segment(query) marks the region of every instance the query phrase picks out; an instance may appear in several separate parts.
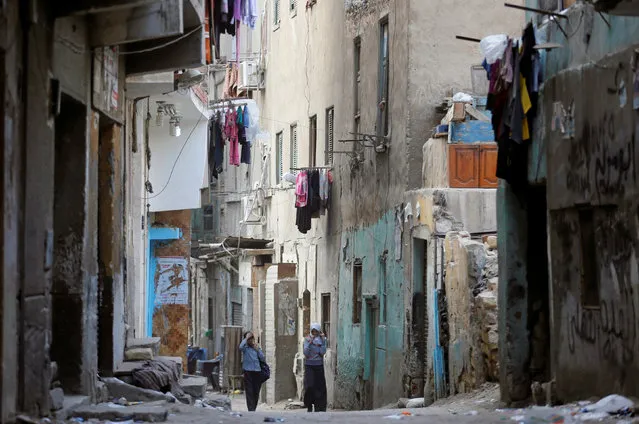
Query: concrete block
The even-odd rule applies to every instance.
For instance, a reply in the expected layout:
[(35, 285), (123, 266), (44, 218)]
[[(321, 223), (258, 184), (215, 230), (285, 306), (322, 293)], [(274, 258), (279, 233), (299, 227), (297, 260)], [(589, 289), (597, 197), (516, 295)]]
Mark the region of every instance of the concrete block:
[(125, 351), (125, 361), (135, 361), (152, 360), (154, 357), (152, 348), (138, 348), (128, 349), (128, 347)]
[(150, 337), (148, 338), (144, 338), (128, 339), (126, 344), (127, 350), (132, 349), (147, 348), (151, 349), (154, 357), (159, 356), (160, 341), (162, 340), (158, 337)]
[(126, 383), (116, 378), (103, 378), (102, 381), (106, 384), (110, 398), (119, 398), (123, 397), (130, 401), (151, 401), (168, 400), (169, 398), (163, 393), (134, 386)]
[(406, 408), (421, 408), (425, 406), (424, 399), (425, 398), (413, 398), (415, 399), (411, 399), (406, 402)]
[(184, 378), (180, 381), (180, 385), (185, 393), (190, 395), (197, 399), (205, 397), (208, 382), (206, 377), (193, 376), (189, 375), (184, 375)]
[(53, 411), (57, 411), (63, 409), (64, 405), (64, 392), (62, 388), (57, 388), (50, 390), (50, 400), (51, 408)]
[(163, 422), (167, 420), (169, 410), (165, 407), (140, 405), (124, 407), (112, 407), (105, 404), (98, 405), (92, 405), (80, 406), (70, 411), (70, 416), (85, 419), (85, 420), (96, 419), (102, 421), (123, 421), (128, 420), (154, 422)]
[(211, 406), (224, 408), (225, 411), (232, 411), (232, 405), (230, 397), (222, 395), (212, 394), (206, 396), (206, 398), (203, 402)]

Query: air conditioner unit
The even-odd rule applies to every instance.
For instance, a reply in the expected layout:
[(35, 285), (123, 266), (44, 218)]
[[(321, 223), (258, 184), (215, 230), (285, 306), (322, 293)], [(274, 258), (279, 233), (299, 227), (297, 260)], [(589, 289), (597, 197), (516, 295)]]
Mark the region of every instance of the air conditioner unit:
[(254, 90), (259, 89), (259, 73), (258, 66), (256, 61), (245, 61), (240, 63), (239, 72), (239, 79), (238, 88), (241, 90)]

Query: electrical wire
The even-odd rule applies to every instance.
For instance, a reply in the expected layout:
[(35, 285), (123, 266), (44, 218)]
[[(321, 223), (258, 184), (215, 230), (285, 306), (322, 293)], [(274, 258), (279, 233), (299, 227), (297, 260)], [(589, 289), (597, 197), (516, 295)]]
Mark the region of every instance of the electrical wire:
[(149, 200), (157, 197), (161, 195), (165, 190), (168, 186), (170, 182), (176, 166), (183, 151), (189, 141), (195, 130), (198, 126), (202, 119), (202, 115), (200, 113), (198, 120), (191, 130), (185, 141), (182, 146), (174, 162), (170, 173), (167, 181), (163, 187), (158, 193), (148, 197)]
[(120, 51), (119, 54), (122, 55), (128, 55), (144, 53), (162, 49), (178, 42), (194, 34), (202, 29), (204, 25), (200, 25), (189, 32), (175, 39), (160, 45), (144, 49), (133, 51), (125, 51), (127, 52)]

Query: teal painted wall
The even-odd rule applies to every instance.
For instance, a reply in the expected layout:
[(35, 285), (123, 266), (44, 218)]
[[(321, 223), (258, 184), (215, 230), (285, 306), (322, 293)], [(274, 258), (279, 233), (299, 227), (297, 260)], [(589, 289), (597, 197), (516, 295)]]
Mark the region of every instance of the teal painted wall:
[[(339, 320), (337, 332), (337, 362), (336, 406), (349, 409), (366, 407), (372, 395), (372, 406), (377, 407), (396, 401), (402, 393), (402, 381), (401, 370), (404, 348), (404, 267), (402, 261), (395, 260), (395, 211), (388, 212), (375, 224), (365, 228), (342, 232), (341, 246), (345, 246), (340, 254), (339, 273)], [(373, 310), (362, 300), (361, 324), (353, 324), (353, 266), (355, 259), (362, 259), (362, 295), (376, 294), (379, 301), (379, 309)], [(367, 391), (367, 382), (371, 383), (372, 392)]]

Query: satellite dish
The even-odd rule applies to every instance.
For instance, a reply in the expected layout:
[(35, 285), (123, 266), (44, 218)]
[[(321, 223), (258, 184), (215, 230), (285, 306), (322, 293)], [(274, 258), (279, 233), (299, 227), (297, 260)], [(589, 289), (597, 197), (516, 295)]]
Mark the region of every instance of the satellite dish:
[(198, 70), (194, 69), (189, 69), (178, 76), (178, 89), (184, 89), (189, 88), (195, 85), (199, 84), (204, 81), (204, 74)]

